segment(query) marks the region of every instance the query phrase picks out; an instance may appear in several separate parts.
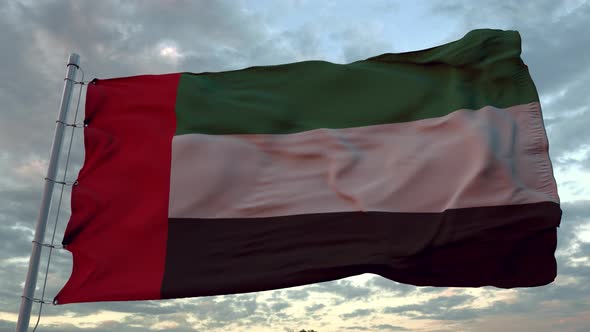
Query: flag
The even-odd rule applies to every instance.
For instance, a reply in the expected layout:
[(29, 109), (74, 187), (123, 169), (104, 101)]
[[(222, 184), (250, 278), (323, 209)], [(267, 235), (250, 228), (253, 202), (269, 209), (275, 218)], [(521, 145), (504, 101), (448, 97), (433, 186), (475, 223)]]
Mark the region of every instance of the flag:
[(221, 72), (165, 74), (94, 80), (88, 87), (86, 101), (85, 160), (71, 198), (72, 213), (62, 243), (73, 255), (72, 275), (55, 300), (60, 303), (176, 298), (254, 292), (327, 281), (370, 272), (395, 281), (415, 285), (475, 287), (489, 285), (504, 288), (540, 286), (552, 282), (556, 275), (555, 246), (561, 211), (550, 159), (539, 99), (528, 69), (521, 59), (521, 39), (517, 31), (475, 30), (454, 42), (421, 51), (381, 55), (348, 64), (310, 61)]

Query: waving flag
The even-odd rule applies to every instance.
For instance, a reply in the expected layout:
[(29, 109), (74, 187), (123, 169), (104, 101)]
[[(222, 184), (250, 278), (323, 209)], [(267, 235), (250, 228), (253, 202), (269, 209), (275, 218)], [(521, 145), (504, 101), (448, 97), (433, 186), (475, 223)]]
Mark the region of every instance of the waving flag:
[(416, 285), (474, 287), (488, 285), (505, 288), (538, 286), (552, 282), (556, 276), (555, 245), (561, 213), (537, 91), (521, 56), (520, 36), (516, 31), (477, 30), (454, 42), (422, 51), (383, 55), (344, 65), (320, 61), (311, 61), (214, 73), (150, 75), (94, 81), (87, 89), (85, 141), (86, 159), (72, 194), (72, 214), (62, 242), (73, 255), (73, 274), (56, 299), (60, 303), (173, 298), (261, 291), (338, 279), (364, 273), (374, 273), (396, 281)]

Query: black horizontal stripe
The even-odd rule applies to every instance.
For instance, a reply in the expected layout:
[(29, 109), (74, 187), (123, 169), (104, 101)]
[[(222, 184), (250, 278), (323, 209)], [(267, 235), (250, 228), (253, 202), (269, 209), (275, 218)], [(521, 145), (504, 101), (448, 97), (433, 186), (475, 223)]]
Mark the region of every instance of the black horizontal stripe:
[(554, 253), (556, 246), (556, 228), (560, 223), (561, 211), (558, 204), (549, 202), (531, 204), (446, 210), (441, 213), (352, 212), (296, 215), (265, 218), (216, 219), (169, 219), (166, 265), (162, 286), (162, 298), (172, 298), (242, 293), (282, 288), (332, 280), (365, 273), (374, 273), (396, 281), (415, 285), (473, 287), (489, 285), (505, 288), (538, 286), (552, 282), (557, 274)]

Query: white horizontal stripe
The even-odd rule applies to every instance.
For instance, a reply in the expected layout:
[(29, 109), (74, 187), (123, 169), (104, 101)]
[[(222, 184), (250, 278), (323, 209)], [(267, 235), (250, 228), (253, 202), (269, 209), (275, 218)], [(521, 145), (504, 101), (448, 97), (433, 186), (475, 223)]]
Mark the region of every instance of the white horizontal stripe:
[(356, 211), (439, 212), (452, 208), (522, 204), (559, 200), (550, 162), (547, 153), (547, 141), (538, 102), (504, 109), (489, 107), (476, 111), (460, 110), (443, 117), (400, 123), (341, 129), (320, 129), (285, 135), (210, 135), (194, 134), (175, 136), (173, 140), (169, 217), (180, 218), (225, 218), (266, 217), (297, 214)]

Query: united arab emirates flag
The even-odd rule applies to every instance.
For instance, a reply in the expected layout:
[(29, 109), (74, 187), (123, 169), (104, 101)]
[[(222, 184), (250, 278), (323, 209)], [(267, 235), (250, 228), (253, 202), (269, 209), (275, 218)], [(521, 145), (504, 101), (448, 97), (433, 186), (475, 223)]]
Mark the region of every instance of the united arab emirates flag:
[(561, 213), (537, 91), (521, 57), (521, 39), (516, 31), (477, 30), (454, 42), (422, 51), (382, 55), (344, 65), (320, 61), (310, 61), (221, 72), (167, 74), (96, 80), (88, 86), (86, 101), (85, 160), (72, 194), (72, 214), (62, 242), (73, 255), (73, 274), (56, 298), (58, 303), (175, 298), (260, 291), (332, 280), (364, 273), (374, 273), (399, 282), (416, 285), (474, 287), (488, 285), (504, 288), (538, 286), (552, 282), (556, 275), (556, 233)]

